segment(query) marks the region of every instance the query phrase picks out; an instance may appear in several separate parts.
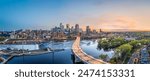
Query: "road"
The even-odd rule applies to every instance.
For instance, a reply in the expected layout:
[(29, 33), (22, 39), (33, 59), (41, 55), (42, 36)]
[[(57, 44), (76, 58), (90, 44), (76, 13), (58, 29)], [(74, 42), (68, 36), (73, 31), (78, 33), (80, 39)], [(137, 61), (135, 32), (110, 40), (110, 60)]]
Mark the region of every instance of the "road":
[(149, 64), (150, 62), (149, 58), (149, 54), (147, 48), (146, 47), (141, 50), (141, 54), (140, 59), (141, 57), (140, 63), (143, 64)]
[(133, 53), (128, 62), (128, 64), (135, 64), (135, 62), (136, 64), (135, 59), (139, 59), (140, 57), (140, 51), (141, 47), (140, 49), (136, 50), (137, 51)]

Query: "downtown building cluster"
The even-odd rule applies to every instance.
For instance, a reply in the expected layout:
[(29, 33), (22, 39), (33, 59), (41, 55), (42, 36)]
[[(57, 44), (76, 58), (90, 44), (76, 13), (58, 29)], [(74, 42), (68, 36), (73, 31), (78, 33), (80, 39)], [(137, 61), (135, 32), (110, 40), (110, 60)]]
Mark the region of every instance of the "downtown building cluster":
[(14, 42), (15, 44), (17, 41), (21, 42), (23, 41), (28, 42), (26, 41), (31, 42), (40, 42), (52, 40), (57, 40), (61, 41), (59, 40), (75, 39), (78, 34), (80, 33), (83, 38), (98, 37), (100, 36), (101, 28), (98, 33), (98, 31), (94, 29), (93, 31), (90, 27), (91, 26), (86, 26), (86, 28), (83, 32), (82, 26), (81, 28), (79, 24), (74, 24), (76, 25), (72, 26), (69, 24), (63, 25), (65, 24), (60, 23), (59, 26), (56, 26), (52, 28), (49, 30), (37, 29), (39, 30), (23, 29), (11, 31), (2, 31), (1, 30), (0, 35), (11, 39), (13, 40), (9, 42), (12, 43)]

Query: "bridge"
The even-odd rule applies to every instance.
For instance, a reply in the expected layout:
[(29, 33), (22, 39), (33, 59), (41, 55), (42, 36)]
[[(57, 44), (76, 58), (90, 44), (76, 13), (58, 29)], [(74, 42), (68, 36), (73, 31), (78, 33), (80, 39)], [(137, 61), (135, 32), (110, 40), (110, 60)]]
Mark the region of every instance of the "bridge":
[(76, 56), (85, 63), (90, 64), (109, 64), (109, 63), (102, 61), (104, 60), (97, 59), (93, 57), (88, 54), (87, 54), (81, 49), (80, 44), (80, 36), (77, 36), (75, 41), (74, 42), (72, 46), (72, 50), (75, 55)]

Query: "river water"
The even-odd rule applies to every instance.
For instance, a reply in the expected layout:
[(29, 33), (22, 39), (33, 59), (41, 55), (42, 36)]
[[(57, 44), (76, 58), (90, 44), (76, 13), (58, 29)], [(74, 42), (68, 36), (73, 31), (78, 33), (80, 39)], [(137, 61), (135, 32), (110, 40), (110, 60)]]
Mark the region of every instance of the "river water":
[[(63, 49), (65, 50), (51, 53), (37, 55), (29, 56), (25, 56), (15, 57), (6, 63), (11, 64), (73, 64), (73, 60), (72, 57), (73, 53), (72, 53), (71, 49), (73, 42), (73, 41), (56, 42), (51, 41), (50, 43), (46, 43), (44, 46), (53, 48), (54, 49)], [(97, 44), (98, 46), (97, 40), (82, 40), (80, 44), (80, 45), (83, 50), (84, 51), (88, 54), (96, 58), (99, 58), (99, 55), (102, 54), (106, 54), (111, 58), (114, 54), (114, 52), (112, 51), (104, 51), (103, 49), (99, 50), (101, 49), (97, 49)]]

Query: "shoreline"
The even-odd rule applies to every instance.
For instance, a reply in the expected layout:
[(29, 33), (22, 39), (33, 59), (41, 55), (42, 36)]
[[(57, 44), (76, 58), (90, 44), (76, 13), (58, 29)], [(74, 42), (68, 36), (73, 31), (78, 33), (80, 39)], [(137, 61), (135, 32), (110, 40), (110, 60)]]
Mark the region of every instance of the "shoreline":
[[(51, 53), (53, 52), (42, 52), (40, 53), (33, 53), (29, 54), (25, 53), (21, 54), (15, 54), (7, 55), (9, 54), (5, 55), (4, 53), (5, 56), (10, 56), (6, 59), (5, 59), (0, 63), (3, 64), (8, 64), (6, 63), (15, 57), (28, 56), (33, 56), (46, 54)], [(1, 56), (0, 58), (2, 58)]]

